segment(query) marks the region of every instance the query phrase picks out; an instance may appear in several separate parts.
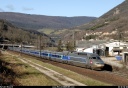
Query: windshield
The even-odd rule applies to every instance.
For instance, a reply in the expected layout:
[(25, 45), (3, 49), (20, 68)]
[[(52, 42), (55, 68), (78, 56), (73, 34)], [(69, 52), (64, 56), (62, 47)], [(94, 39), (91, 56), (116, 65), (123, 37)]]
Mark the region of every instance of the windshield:
[(92, 57), (92, 59), (96, 59), (96, 57)]
[(92, 57), (92, 59), (100, 59), (100, 57)]

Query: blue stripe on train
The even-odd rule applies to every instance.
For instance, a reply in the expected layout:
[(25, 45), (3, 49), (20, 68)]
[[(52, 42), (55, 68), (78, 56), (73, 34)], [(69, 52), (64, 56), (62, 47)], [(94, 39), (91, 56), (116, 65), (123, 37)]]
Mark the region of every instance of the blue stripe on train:
[(62, 59), (65, 60), (70, 60), (70, 57), (68, 56), (63, 56)]

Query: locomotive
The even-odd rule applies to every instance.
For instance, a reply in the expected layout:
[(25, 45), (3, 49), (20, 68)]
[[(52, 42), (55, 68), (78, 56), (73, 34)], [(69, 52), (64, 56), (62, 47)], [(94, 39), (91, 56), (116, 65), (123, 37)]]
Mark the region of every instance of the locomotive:
[(100, 57), (100, 56), (94, 53), (80, 52), (70, 52), (66, 51), (60, 52), (51, 51), (43, 50), (37, 50), (22, 48), (22, 49), (19, 47), (9, 47), (9, 50), (11, 50), (27, 54), (32, 55), (38, 57), (39, 57), (50, 60), (59, 62), (72, 65), (76, 66), (83, 67), (91, 69), (96, 69), (94, 70), (101, 69), (103, 68), (105, 64), (101, 58)]

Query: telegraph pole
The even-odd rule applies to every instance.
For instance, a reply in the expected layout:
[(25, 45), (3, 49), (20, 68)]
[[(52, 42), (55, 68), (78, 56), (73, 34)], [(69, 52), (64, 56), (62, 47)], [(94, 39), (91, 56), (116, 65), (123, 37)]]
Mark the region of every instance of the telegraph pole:
[(73, 31), (73, 49), (75, 49), (75, 31)]
[(41, 56), (41, 35), (39, 35), (40, 45), (40, 58)]
[(36, 45), (37, 47), (36, 48), (38, 51), (38, 43), (39, 39), (37, 34), (37, 38)]
[[(118, 33), (117, 32), (118, 36), (119, 46), (119, 50), (120, 48), (120, 42), (122, 38), (122, 32), (116, 29)], [(119, 53), (118, 53), (120, 56), (120, 50)]]

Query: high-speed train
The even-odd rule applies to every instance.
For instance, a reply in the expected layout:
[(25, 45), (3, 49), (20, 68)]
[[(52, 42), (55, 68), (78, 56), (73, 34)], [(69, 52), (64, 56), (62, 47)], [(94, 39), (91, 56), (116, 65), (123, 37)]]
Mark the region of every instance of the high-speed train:
[(43, 50), (39, 51), (41, 50), (35, 50), (22, 48), (22, 49), (18, 47), (9, 47), (9, 50), (11, 50), (27, 54), (32, 55), (39, 57), (43, 57), (41, 58), (51, 60), (67, 64), (75, 65), (76, 66), (88, 68), (97, 70), (95, 69), (102, 69), (104, 67), (104, 63), (100, 57), (96, 54), (92, 53), (78, 52), (69, 52), (65, 51), (61, 52), (56, 52)]

